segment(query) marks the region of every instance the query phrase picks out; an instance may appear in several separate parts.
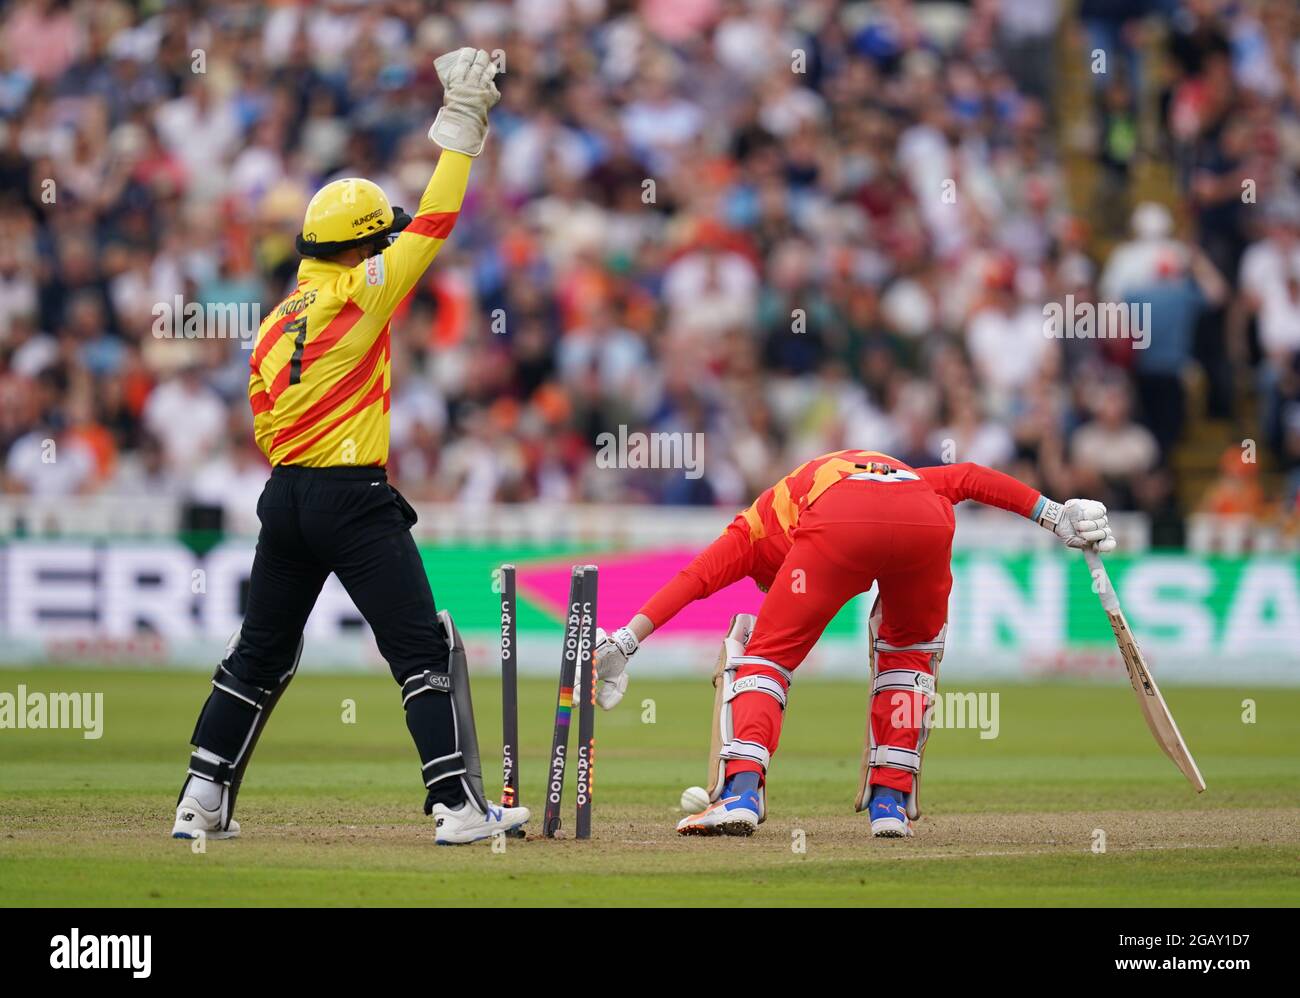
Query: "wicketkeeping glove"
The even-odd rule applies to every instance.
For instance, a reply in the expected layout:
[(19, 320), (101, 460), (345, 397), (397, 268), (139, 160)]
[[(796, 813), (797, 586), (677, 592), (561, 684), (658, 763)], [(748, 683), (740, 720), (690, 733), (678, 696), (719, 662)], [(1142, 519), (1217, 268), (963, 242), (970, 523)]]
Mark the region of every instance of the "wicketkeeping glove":
[(444, 103), (428, 133), (431, 140), (443, 148), (475, 157), (481, 153), (488, 133), (487, 113), (501, 98), (493, 80), (498, 70), (485, 51), (466, 47), (439, 57), (433, 65), (444, 88)]
[(596, 695), (596, 702), (603, 710), (610, 710), (620, 702), (627, 688), (628, 678), (626, 671), (628, 660), (638, 647), (638, 641), (634, 633), (627, 627), (623, 627), (608, 635), (603, 629), (597, 627), (595, 653), (597, 674), (599, 682)]
[(1091, 547), (1101, 553), (1108, 553), (1116, 549), (1116, 542), (1108, 522), (1107, 510), (1104, 504), (1096, 500), (1073, 498), (1062, 505), (1045, 499), (1036, 521), (1047, 529), (1051, 530), (1071, 548)]

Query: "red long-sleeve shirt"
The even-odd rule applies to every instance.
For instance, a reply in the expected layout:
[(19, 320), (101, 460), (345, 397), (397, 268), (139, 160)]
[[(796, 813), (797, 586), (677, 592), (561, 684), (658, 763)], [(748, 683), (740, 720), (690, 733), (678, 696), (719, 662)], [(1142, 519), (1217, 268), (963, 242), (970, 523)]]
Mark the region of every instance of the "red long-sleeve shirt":
[(847, 450), (824, 455), (803, 464), (760, 495), (752, 505), (738, 515), (723, 533), (645, 603), (640, 610), (658, 629), (691, 601), (706, 597), (747, 576), (767, 590), (792, 544), (801, 513), (829, 488), (849, 476), (901, 475), (926, 481), (935, 493), (954, 505), (968, 499), (1030, 517), (1041, 497), (1038, 491), (1005, 474), (971, 462), (915, 469), (892, 457), (875, 451)]

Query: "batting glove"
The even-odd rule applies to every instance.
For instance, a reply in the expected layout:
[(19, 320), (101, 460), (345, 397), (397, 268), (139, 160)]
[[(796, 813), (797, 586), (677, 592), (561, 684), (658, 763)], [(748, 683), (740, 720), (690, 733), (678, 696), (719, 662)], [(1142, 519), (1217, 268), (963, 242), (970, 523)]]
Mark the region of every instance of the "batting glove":
[(610, 710), (620, 702), (627, 688), (628, 676), (626, 671), (628, 660), (638, 648), (638, 641), (634, 633), (627, 627), (623, 627), (608, 635), (603, 629), (597, 627), (595, 654), (599, 684), (596, 695), (596, 702), (603, 710)]
[(498, 70), (485, 51), (466, 47), (439, 57), (433, 65), (444, 88), (444, 103), (428, 133), (431, 140), (443, 148), (475, 157), (481, 153), (488, 133), (487, 113), (501, 98), (493, 80)]
[(1104, 504), (1096, 500), (1073, 498), (1062, 504), (1044, 499), (1036, 520), (1040, 525), (1054, 532), (1068, 547), (1077, 548), (1090, 547), (1100, 553), (1112, 552), (1117, 545), (1108, 521), (1107, 511)]

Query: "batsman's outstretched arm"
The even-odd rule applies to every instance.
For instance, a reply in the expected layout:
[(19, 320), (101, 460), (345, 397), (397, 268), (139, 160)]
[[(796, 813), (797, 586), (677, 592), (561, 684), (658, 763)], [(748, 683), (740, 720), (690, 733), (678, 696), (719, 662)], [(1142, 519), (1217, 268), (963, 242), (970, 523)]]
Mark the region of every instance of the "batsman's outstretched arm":
[(691, 563), (654, 594), (626, 625), (608, 634), (602, 629), (597, 630), (595, 655), (599, 684), (595, 700), (605, 710), (611, 709), (620, 701), (627, 688), (627, 661), (646, 638), (691, 602), (704, 598), (749, 575), (753, 569), (754, 552), (746, 522), (739, 516), (720, 536), (694, 558)]
[(1074, 498), (1058, 504), (1031, 487), (1004, 473), (970, 462), (915, 469), (917, 474), (927, 481), (935, 491), (955, 505), (959, 502), (969, 500), (1017, 513), (1054, 532), (1069, 548), (1091, 547), (1103, 553), (1114, 550), (1116, 545), (1105, 505), (1097, 500)]

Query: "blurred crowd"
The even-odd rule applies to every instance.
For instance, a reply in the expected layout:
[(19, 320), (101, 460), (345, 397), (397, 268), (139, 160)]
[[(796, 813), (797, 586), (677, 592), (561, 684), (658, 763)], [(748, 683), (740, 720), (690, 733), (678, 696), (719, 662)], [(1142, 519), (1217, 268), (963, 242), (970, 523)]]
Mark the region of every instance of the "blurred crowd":
[[(974, 0), (970, 3), (809, 0), (324, 0), (317, 2), (19, 0), (0, 13), (0, 438), (5, 491), (52, 496), (97, 492), (250, 506), (266, 474), (247, 407), (247, 342), (157, 335), (158, 308), (179, 301), (272, 309), (295, 280), (294, 236), (313, 190), (340, 175), (374, 178), (397, 205), (413, 208), (436, 160), (425, 134), (441, 100), (433, 58), (465, 43), (497, 53), (503, 97), (452, 239), (393, 323), (392, 475), (413, 499), (740, 505), (808, 456), (844, 446), (880, 448), (915, 464), (970, 460), (1002, 468), (1059, 497), (1086, 493), (1173, 525), (1190, 510), (1175, 461), (1193, 418), (1225, 421), (1286, 484), (1262, 489), (1255, 460), (1228, 454), (1206, 504), (1253, 515), (1294, 505), (1300, 466), (1300, 8), (1291, 0)], [(596, 466), (596, 437), (617, 429), (704, 434), (703, 476)], [(1050, 302), (1148, 304), (1150, 339), (1047, 335), (1045, 309)], [(1090, 201), (1071, 188), (1083, 175), (1094, 185)]]

